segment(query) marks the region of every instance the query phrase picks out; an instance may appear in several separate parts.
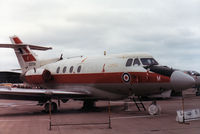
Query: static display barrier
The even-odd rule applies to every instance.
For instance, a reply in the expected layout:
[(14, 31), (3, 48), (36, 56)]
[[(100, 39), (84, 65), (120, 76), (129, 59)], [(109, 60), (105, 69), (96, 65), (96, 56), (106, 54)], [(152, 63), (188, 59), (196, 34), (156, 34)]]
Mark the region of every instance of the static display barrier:
[(184, 113), (183, 110), (178, 110), (177, 112), (176, 121), (181, 122), (183, 122), (195, 120), (200, 120), (200, 109), (193, 109), (189, 110), (184, 110)]

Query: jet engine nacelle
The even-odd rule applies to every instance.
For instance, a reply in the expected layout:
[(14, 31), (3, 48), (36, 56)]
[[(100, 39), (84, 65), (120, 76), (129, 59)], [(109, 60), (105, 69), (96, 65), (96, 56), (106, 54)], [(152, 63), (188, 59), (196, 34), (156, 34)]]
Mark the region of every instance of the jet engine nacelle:
[(32, 69), (26, 72), (25, 74), (25, 78), (26, 82), (34, 84), (41, 84), (51, 81), (53, 78), (50, 71), (46, 69), (42, 69), (40, 68), (38, 69)]

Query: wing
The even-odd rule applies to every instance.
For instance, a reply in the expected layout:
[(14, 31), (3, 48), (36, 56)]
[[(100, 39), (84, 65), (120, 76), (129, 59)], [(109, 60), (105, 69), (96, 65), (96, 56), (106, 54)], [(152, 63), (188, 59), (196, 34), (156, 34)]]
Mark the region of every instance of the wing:
[(48, 98), (57, 99), (71, 99), (69, 98), (76, 99), (83, 99), (90, 96), (90, 94), (85, 92), (71, 92), (65, 91), (54, 89), (49, 90), (45, 89), (28, 89), (16, 88), (4, 87), (0, 87), (0, 99), (5, 99), (22, 100), (27, 100), (42, 101), (50, 99)]

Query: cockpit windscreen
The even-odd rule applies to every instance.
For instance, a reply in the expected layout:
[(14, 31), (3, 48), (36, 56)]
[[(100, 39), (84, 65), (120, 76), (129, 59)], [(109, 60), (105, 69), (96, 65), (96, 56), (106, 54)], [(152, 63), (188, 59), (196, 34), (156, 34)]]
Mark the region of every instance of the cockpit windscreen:
[(142, 58), (140, 59), (143, 65), (158, 65), (158, 63), (155, 59), (151, 58)]

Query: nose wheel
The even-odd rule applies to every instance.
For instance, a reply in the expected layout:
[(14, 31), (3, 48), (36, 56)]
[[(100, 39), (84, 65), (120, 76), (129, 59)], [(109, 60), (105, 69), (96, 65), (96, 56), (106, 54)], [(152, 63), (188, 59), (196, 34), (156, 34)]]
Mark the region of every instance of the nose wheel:
[[(58, 111), (57, 104), (54, 102), (52, 102), (51, 105), (51, 112), (54, 113)], [(49, 105), (50, 107), (49, 103), (46, 103), (44, 107), (46, 113), (47, 112), (48, 114), (49, 110)]]
[(159, 107), (156, 103), (156, 101), (153, 101), (151, 105), (149, 106), (148, 111), (150, 115), (158, 115), (161, 111), (160, 105)]

